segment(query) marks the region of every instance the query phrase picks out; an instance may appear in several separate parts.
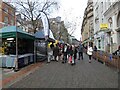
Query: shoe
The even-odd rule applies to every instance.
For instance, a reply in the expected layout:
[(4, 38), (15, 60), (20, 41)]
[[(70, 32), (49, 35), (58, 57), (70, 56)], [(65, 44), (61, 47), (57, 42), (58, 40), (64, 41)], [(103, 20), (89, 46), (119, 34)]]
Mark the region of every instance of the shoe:
[(90, 63), (91, 63), (90, 59), (89, 62)]
[(75, 64), (72, 63), (71, 65), (73, 66)]

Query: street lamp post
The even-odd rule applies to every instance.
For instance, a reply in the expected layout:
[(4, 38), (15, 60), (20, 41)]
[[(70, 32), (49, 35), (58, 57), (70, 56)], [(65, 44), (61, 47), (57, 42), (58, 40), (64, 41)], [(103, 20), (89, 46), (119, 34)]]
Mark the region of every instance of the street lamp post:
[(16, 26), (16, 53), (15, 66), (15, 71), (14, 69), (15, 72), (18, 71), (18, 39), (17, 28), (17, 24)]

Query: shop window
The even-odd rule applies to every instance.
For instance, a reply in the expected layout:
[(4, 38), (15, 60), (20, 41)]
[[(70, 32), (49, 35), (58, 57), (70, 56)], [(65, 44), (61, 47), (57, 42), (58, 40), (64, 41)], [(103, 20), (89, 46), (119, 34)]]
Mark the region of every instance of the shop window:
[(4, 20), (5, 25), (8, 25), (8, 17), (6, 16), (5, 15)]
[(108, 20), (109, 23), (109, 27), (112, 28), (112, 20), (111, 16)]
[(119, 12), (117, 20), (117, 27), (120, 27), (120, 12)]
[(101, 13), (103, 13), (103, 2), (101, 2)]
[(11, 20), (11, 25), (14, 25), (14, 20)]
[(8, 8), (6, 6), (4, 9), (5, 13), (8, 13)]
[(98, 40), (98, 48), (101, 49), (101, 40)]

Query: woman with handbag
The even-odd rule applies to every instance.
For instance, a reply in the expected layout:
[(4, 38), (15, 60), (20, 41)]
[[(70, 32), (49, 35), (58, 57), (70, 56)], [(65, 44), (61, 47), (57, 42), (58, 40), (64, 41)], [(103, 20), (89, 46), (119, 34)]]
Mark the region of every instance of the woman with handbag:
[(89, 57), (89, 63), (91, 63), (91, 59), (93, 51), (92, 45), (89, 45), (87, 49), (87, 53)]
[(68, 63), (72, 64), (72, 60), (73, 52), (72, 46), (70, 46), (68, 50)]

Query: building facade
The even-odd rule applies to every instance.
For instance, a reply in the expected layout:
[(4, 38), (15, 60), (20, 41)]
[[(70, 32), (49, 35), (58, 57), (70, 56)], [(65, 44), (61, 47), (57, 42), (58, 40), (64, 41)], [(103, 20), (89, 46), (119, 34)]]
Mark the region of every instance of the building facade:
[[(116, 49), (117, 51), (117, 47), (120, 45), (119, 41), (120, 43), (120, 37), (119, 30), (120, 32), (119, 27), (119, 22), (118, 24), (119, 18), (119, 2), (117, 1), (113, 2), (110, 0), (99, 0), (96, 2), (94, 2), (93, 6), (94, 4), (94, 42), (98, 49), (99, 50), (105, 51), (109, 53), (113, 53)], [(101, 28), (101, 25), (106, 25), (106, 28)]]
[(84, 14), (82, 26), (81, 30), (82, 38), (82, 43), (85, 45), (87, 45), (91, 42), (93, 44), (94, 37), (93, 33), (94, 35), (93, 31), (94, 33), (94, 29), (93, 25), (94, 27), (93, 20), (93, 4), (92, 0), (89, 0), (87, 4), (87, 6), (84, 12)]
[(4, 27), (2, 26), (15, 25), (16, 23), (15, 10), (15, 8), (11, 5), (5, 2), (2, 2), (1, 0), (0, 5), (0, 28)]
[(54, 18), (50, 18), (49, 20), (50, 24), (50, 28), (52, 31), (55, 38), (56, 39), (60, 41), (61, 42), (65, 41), (63, 42), (68, 43), (68, 32), (65, 26), (64, 21), (59, 20), (58, 22), (57, 18), (58, 17)]
[(33, 34), (38, 31), (42, 29), (43, 28), (42, 21), (41, 19), (36, 20), (35, 22), (37, 22), (36, 27), (37, 27), (36, 30), (33, 29), (32, 22), (28, 20), (24, 17), (21, 16), (21, 14), (17, 14), (16, 16), (17, 26), (21, 28), (22, 30), (31, 34)]

